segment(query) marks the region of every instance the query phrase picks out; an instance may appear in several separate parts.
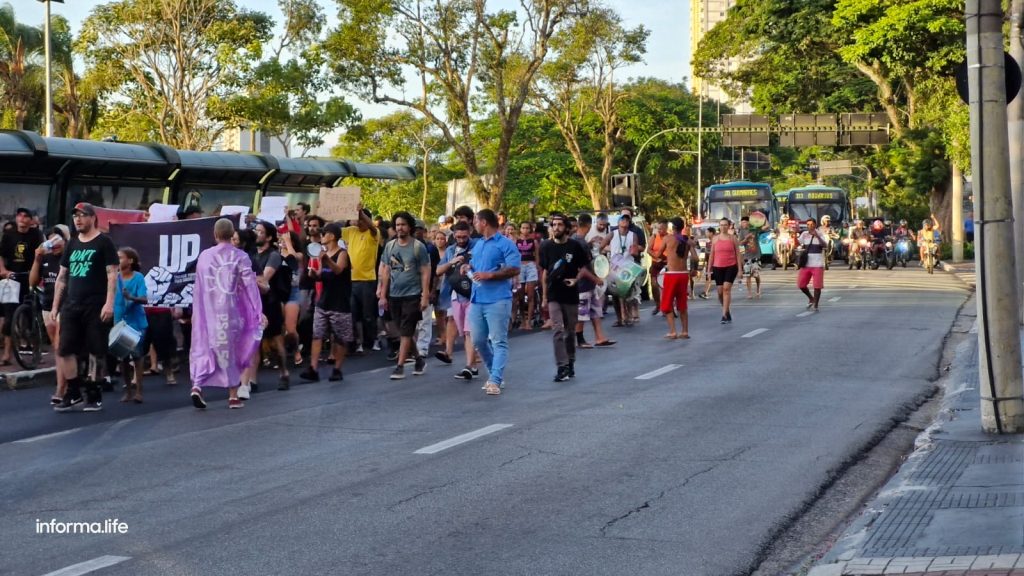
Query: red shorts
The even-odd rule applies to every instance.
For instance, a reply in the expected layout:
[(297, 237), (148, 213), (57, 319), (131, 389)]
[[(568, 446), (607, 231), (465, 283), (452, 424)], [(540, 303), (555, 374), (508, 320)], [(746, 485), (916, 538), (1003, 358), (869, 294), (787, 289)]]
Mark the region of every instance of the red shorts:
[(798, 274), (797, 285), (798, 289), (803, 289), (807, 287), (809, 283), (813, 280), (813, 288), (819, 290), (823, 289), (823, 285), (824, 267), (804, 267), (799, 270)]
[(689, 273), (684, 271), (679, 272), (665, 271), (663, 275), (664, 281), (664, 286), (662, 290), (660, 308), (663, 313), (667, 314), (673, 311), (673, 303), (680, 312), (687, 311), (687, 301), (688, 285), (690, 277)]

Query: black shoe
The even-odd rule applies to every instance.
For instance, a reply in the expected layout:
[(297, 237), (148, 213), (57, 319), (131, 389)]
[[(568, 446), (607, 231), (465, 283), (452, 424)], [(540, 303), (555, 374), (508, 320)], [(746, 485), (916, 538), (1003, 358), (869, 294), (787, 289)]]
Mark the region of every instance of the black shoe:
[(727, 320), (725, 316), (724, 315), (721, 319), (720, 323), (724, 325), (725, 324), (727, 323)]
[(333, 369), (329, 378), (329, 381), (334, 382), (343, 381), (343, 376), (342, 371), (337, 369)]
[(569, 380), (569, 370), (568, 366), (560, 366), (557, 371), (555, 376), (553, 380), (555, 382), (563, 382)]
[(726, 314), (725, 318), (727, 323), (731, 323), (732, 321), (731, 312), (730, 312)]
[(102, 391), (107, 392), (112, 392), (114, 389), (114, 384), (112, 379), (108, 376), (109, 377), (105, 377), (101, 384)]
[(256, 382), (250, 382), (250, 394), (254, 394), (259, 392), (258, 385)]
[(290, 386), (289, 377), (286, 376), (282, 376), (279, 381), (278, 391), (285, 391), (290, 390)]
[(574, 378), (575, 376), (574, 366), (574, 362), (570, 362), (568, 365), (567, 370), (569, 378)]
[(59, 405), (54, 406), (54, 410), (57, 412), (69, 412), (78, 409), (83, 404), (83, 398), (80, 396), (73, 398), (67, 395), (66, 395)]
[(471, 368), (470, 371), (470, 372), (473, 377), (475, 377), (479, 376), (479, 369), (475, 368)]
[(388, 361), (393, 361), (397, 360), (398, 356), (398, 352), (396, 351), (394, 352), (389, 352), (386, 358), (387, 358)]
[(423, 356), (416, 357), (413, 371), (413, 375), (421, 375), (424, 373), (426, 364)]
[(468, 381), (473, 379), (475, 373), (468, 367), (464, 368), (458, 373), (454, 376), (456, 379), (460, 379)]
[(445, 364), (452, 364), (452, 358), (444, 351), (435, 351), (435, 357), (439, 360)]
[(404, 365), (397, 365), (390, 376), (390, 380), (400, 380), (405, 378), (404, 369)]
[(98, 401), (91, 402), (87, 402), (82, 409), (83, 412), (97, 412), (102, 410), (102, 402)]
[(193, 388), (191, 391), (190, 396), (194, 407), (198, 409), (206, 409), (207, 405), (205, 401), (202, 396), (200, 388)]
[(300, 379), (310, 382), (319, 382), (320, 379), (318, 371), (314, 369), (310, 366), (299, 375)]

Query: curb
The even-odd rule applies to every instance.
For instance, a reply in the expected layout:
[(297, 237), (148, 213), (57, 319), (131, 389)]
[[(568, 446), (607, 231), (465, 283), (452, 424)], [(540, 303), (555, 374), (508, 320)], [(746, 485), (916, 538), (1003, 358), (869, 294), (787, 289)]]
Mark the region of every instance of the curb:
[[(969, 272), (963, 271), (964, 272), (958, 271), (956, 267), (946, 262), (940, 262), (943, 271), (954, 276), (966, 285), (972, 291), (976, 289), (976, 269)], [(963, 277), (966, 276), (970, 276), (973, 280), (969, 281)]]
[(50, 367), (38, 369), (0, 374), (0, 386), (10, 390), (23, 390), (38, 387), (42, 387), (48, 383), (38, 376), (55, 374), (55, 367)]

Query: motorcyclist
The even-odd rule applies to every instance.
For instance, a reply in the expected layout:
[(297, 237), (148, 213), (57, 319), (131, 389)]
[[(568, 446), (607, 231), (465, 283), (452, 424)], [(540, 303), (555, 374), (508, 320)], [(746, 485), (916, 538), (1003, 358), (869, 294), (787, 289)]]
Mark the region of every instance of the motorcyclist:
[(909, 237), (912, 239), (916, 239), (916, 236), (913, 230), (910, 229), (906, 220), (902, 218), (899, 222), (899, 226), (894, 230), (894, 236), (898, 239), (904, 237)]
[(829, 260), (831, 255), (834, 253), (836, 242), (839, 238), (839, 233), (831, 228), (831, 216), (827, 215), (822, 216), (820, 225), (818, 229), (822, 236), (828, 240), (826, 255), (827, 255), (826, 260)]
[(918, 232), (917, 237), (920, 258), (922, 266), (924, 265), (926, 251), (936, 245), (937, 245), (940, 228), (938, 221), (933, 214), (931, 217), (922, 221), (922, 229)]
[(862, 239), (870, 239), (870, 232), (864, 227), (864, 220), (858, 219), (854, 222), (854, 227), (849, 230), (849, 235), (850, 243), (848, 247), (848, 259), (852, 258), (855, 262), (859, 260), (860, 250), (859, 241)]
[(887, 232), (885, 224), (880, 220), (875, 220), (872, 224), (870, 233), (871, 235), (871, 248), (873, 256), (876, 258), (876, 262), (883, 258)]

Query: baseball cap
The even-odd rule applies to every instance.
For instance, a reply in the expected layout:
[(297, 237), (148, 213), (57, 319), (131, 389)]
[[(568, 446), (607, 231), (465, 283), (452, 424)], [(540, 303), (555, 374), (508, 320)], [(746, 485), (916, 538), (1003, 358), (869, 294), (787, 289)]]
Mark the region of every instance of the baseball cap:
[(423, 220), (416, 217), (415, 222), (415, 228), (417, 229), (421, 229), (426, 230), (427, 228)]
[(441, 215), (438, 219), (438, 224), (444, 224), (446, 221), (446, 217), (445, 215)]
[(92, 204), (85, 202), (80, 202), (75, 205), (73, 209), (72, 214), (81, 213), (88, 216), (96, 216), (95, 210)]
[(324, 234), (330, 233), (339, 239), (342, 237), (342, 227), (337, 223), (332, 222), (326, 225), (323, 229)]
[(35, 215), (33, 211), (27, 208), (23, 207), (19, 207), (18, 209), (17, 207), (15, 214), (18, 215), (24, 214), (30, 217), (34, 217), (34, 215)]
[(50, 234), (58, 234), (62, 236), (67, 241), (70, 237), (70, 232), (69, 227), (63, 224), (57, 224), (53, 229)]

